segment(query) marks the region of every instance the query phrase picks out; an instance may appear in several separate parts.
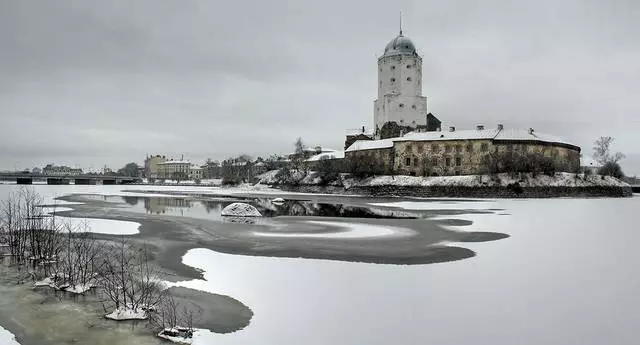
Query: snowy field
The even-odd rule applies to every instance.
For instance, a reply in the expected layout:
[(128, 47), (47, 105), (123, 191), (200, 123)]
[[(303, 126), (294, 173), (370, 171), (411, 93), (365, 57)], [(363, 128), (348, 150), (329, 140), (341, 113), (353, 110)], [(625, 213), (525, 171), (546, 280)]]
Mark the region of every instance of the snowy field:
[[(448, 263), (408, 266), (382, 265), (293, 258), (273, 258), (224, 254), (205, 249), (192, 249), (182, 258), (185, 264), (203, 270), (205, 279), (172, 284), (234, 297), (252, 309), (255, 315), (247, 328), (231, 334), (215, 334), (205, 330), (196, 333), (194, 344), (275, 344), (284, 345), (311, 344), (436, 344), (440, 345), (479, 344), (528, 344), (634, 345), (639, 343), (636, 329), (640, 314), (640, 275), (635, 273), (640, 259), (637, 213), (640, 208), (640, 197), (626, 198), (488, 200), (464, 202), (453, 199), (442, 201), (401, 201), (374, 205), (399, 210), (495, 210), (491, 213), (442, 216), (438, 218), (471, 220), (473, 225), (450, 227), (460, 231), (492, 231), (510, 234), (509, 238), (493, 242), (456, 244), (476, 251), (477, 257)], [(124, 189), (143, 189), (138, 186), (38, 186), (35, 190), (50, 197), (76, 190), (85, 193), (117, 195)], [(182, 187), (148, 186), (155, 192), (180, 191)], [(215, 188), (184, 187), (204, 191), (215, 193)], [(358, 230), (339, 222), (348, 233)], [(7, 186), (0, 186), (0, 197), (6, 194)]]
[[(184, 264), (204, 270), (204, 280), (181, 282), (176, 285), (217, 293), (229, 294), (249, 305), (255, 313), (251, 325), (240, 332), (224, 335), (204, 333), (196, 344), (245, 344), (256, 343), (299, 344), (303, 338), (305, 344), (532, 344), (608, 344), (627, 345), (638, 344), (637, 328), (640, 278), (635, 272), (640, 253), (636, 248), (640, 235), (636, 230), (635, 217), (640, 205), (640, 197), (623, 199), (499, 200), (491, 203), (492, 208), (504, 208), (505, 212), (448, 217), (474, 221), (473, 226), (451, 227), (463, 231), (496, 231), (511, 234), (508, 240), (463, 245), (477, 251), (478, 256), (467, 260), (424, 266), (398, 266), (280, 258), (264, 258), (223, 254), (205, 249), (190, 250), (183, 259)], [(415, 209), (427, 208), (419, 204), (399, 204)]]

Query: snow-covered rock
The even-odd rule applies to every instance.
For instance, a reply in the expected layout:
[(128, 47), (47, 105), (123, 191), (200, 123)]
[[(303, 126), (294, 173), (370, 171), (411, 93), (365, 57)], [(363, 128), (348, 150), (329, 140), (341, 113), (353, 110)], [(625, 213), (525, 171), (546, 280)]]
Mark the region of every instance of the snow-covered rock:
[(222, 216), (241, 217), (262, 217), (261, 213), (253, 206), (249, 204), (243, 203), (232, 203), (224, 208), (221, 213)]
[(192, 344), (193, 340), (193, 332), (185, 328), (179, 327), (174, 328), (166, 328), (160, 332), (157, 336), (168, 341), (179, 344)]
[(128, 308), (118, 308), (109, 314), (105, 315), (106, 318), (119, 321), (130, 320), (146, 320), (148, 317), (146, 311), (140, 308), (136, 311), (132, 309)]
[(283, 203), (286, 201), (282, 198), (278, 197), (279, 198), (274, 198), (272, 201), (272, 203)]

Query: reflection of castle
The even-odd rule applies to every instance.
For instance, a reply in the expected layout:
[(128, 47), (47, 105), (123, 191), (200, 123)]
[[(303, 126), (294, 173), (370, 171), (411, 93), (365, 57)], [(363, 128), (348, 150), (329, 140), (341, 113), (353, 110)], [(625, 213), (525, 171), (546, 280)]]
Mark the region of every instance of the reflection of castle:
[(191, 201), (186, 199), (172, 198), (144, 198), (144, 205), (145, 209), (148, 213), (157, 214), (164, 214), (168, 211), (173, 208), (191, 208)]

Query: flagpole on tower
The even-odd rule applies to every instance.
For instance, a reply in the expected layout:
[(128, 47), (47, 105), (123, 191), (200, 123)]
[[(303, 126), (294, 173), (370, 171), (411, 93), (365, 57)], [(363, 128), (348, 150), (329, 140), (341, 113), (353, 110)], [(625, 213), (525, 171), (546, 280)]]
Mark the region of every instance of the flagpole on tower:
[(400, 35), (401, 37), (403, 33), (402, 26), (402, 11), (400, 10), (399, 20), (400, 32), (399, 30)]

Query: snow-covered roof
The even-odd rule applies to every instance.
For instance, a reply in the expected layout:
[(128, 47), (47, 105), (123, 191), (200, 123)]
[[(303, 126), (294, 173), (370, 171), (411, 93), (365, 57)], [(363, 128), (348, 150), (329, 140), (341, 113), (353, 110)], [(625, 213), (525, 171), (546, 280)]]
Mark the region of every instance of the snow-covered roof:
[(402, 137), (397, 138), (393, 138), (393, 141), (427, 141), (450, 140), (462, 140), (485, 139), (493, 139), (498, 133), (498, 129), (487, 129), (483, 130), (464, 130), (448, 131), (414, 132), (408, 133)]
[(332, 152), (327, 152), (312, 156), (306, 161), (318, 161), (322, 159), (342, 159), (346, 156), (345, 155), (344, 151), (336, 151)]
[(400, 138), (395, 138), (391, 139), (373, 140), (359, 140), (355, 141), (352, 145), (347, 148), (345, 152), (349, 152), (362, 150), (392, 148), (393, 147), (393, 139), (399, 139)]
[(402, 137), (391, 139), (394, 141), (431, 141), (454, 140), (479, 140), (484, 139), (493, 140), (516, 141), (538, 141), (576, 146), (563, 139), (547, 134), (525, 129), (505, 129), (491, 128), (493, 129), (471, 130), (442, 131), (430, 132), (411, 132)]
[(189, 161), (177, 161), (169, 160), (171, 161), (167, 161), (163, 162), (157, 164), (160, 165), (178, 164), (186, 164), (191, 165), (191, 162)]
[(200, 170), (204, 169), (202, 167), (193, 165), (193, 166), (190, 167), (191, 170)]
[(362, 129), (348, 129), (344, 132), (346, 132), (346, 135), (350, 136), (361, 135), (372, 136), (374, 135), (373, 131), (364, 131), (363, 133)]

